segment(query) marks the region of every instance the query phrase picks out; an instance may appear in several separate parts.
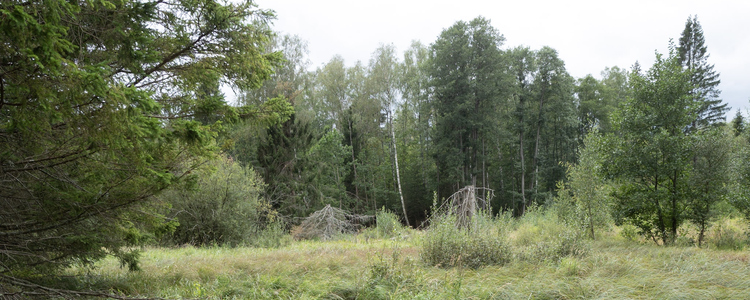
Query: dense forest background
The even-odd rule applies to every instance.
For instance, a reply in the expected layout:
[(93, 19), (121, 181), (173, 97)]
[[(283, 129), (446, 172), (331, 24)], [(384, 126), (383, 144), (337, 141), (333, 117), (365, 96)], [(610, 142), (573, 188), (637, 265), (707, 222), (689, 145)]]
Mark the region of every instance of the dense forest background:
[[(340, 56), (310, 72), (305, 41), (296, 36), (275, 34), (269, 24), (274, 14), (249, 2), (224, 4), (209, 0), (187, 1), (3, 2), (0, 12), (0, 274), (3, 281), (22, 286), (19, 276), (47, 273), (76, 263), (92, 263), (110, 254), (119, 258), (124, 265), (137, 270), (138, 247), (145, 244), (250, 244), (271, 230), (285, 232), (305, 217), (330, 205), (355, 215), (373, 215), (380, 211), (394, 211), (407, 226), (424, 227), (432, 207), (468, 185), (488, 192), (492, 213), (507, 212), (519, 217), (534, 206), (555, 206), (570, 213), (594, 237), (594, 228), (607, 220), (630, 225), (658, 244), (673, 244), (683, 223), (699, 226), (699, 246), (706, 228), (720, 214), (750, 215), (750, 176), (748, 135), (742, 113), (726, 123), (727, 106), (721, 102), (718, 71), (713, 69), (698, 18), (690, 16), (677, 40), (669, 42), (669, 53), (657, 54), (654, 66), (607, 67), (597, 76), (571, 77), (555, 49), (510, 46), (501, 33), (482, 17), (456, 23), (427, 45), (417, 42), (401, 53), (388, 44), (373, 50), (371, 60), (348, 67)], [(227, 86), (239, 96), (230, 102), (222, 90)]]

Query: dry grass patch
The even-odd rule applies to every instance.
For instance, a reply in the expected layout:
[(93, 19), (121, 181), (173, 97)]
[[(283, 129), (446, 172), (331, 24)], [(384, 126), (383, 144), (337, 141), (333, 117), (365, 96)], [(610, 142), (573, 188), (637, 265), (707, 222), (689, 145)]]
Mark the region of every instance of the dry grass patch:
[(279, 249), (235, 248), (160, 248), (144, 249), (141, 272), (133, 273), (120, 269), (117, 260), (105, 260), (95, 269), (71, 269), (69, 273), (83, 275), (80, 288), (118, 291), (133, 296), (160, 297), (174, 299), (470, 299), (713, 299), (719, 298), (742, 299), (750, 294), (750, 254), (746, 252), (688, 247), (665, 247), (637, 243), (612, 235), (590, 243), (587, 255), (540, 259), (522, 259), (515, 257), (503, 264), (471, 269), (461, 265), (451, 268), (440, 268), (422, 263), (420, 256), (424, 233), (409, 232), (410, 239), (365, 239), (351, 238), (327, 242), (301, 241)]

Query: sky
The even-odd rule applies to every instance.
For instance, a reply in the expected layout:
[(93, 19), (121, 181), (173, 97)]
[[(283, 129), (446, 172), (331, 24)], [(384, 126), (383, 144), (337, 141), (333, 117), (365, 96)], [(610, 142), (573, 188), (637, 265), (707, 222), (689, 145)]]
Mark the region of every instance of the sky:
[(696, 15), (703, 29), (709, 56), (708, 62), (715, 65), (714, 70), (720, 73), (722, 98), (733, 110), (726, 115), (729, 122), (739, 109), (746, 117), (750, 106), (750, 23), (750, 0), (704, 0), (658, 0), (602, 1), (523, 0), (509, 1), (468, 0), (458, 1), (387, 0), (373, 1), (347, 0), (256, 0), (259, 8), (275, 10), (277, 19), (271, 23), (274, 30), (283, 34), (297, 35), (308, 43), (310, 63), (312, 69), (322, 66), (336, 55), (341, 55), (349, 67), (360, 61), (367, 65), (372, 54), (380, 45), (393, 44), (401, 54), (416, 40), (428, 45), (434, 42), (442, 31), (458, 21), (469, 21), (479, 16), (486, 18), (506, 39), (503, 50), (523, 45), (535, 50), (547, 45), (557, 50), (569, 73), (577, 79), (590, 73), (599, 79), (603, 68), (616, 66), (629, 69), (637, 60), (645, 71), (655, 61), (655, 51), (667, 54), (670, 38), (677, 42), (689, 16)]

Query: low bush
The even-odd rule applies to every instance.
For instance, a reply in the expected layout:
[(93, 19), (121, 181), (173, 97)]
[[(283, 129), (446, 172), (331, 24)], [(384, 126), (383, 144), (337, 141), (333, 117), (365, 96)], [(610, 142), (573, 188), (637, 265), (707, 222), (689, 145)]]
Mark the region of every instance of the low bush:
[(280, 248), (291, 244), (293, 240), (292, 236), (285, 230), (285, 225), (283, 221), (277, 220), (267, 225), (264, 229), (260, 230), (248, 244), (250, 246), (264, 248)]
[(189, 244), (197, 246), (210, 245), (229, 245), (233, 246), (249, 243), (260, 228), (264, 228), (270, 215), (275, 214), (260, 195), (263, 189), (262, 179), (251, 169), (243, 166), (228, 157), (220, 156), (214, 160), (207, 162), (203, 169), (196, 170), (193, 185), (178, 187), (166, 191), (158, 197), (173, 206), (167, 215), (179, 223), (172, 235), (166, 236), (166, 243), (180, 245)]
[(747, 225), (745, 220), (733, 218), (721, 218), (714, 223), (707, 233), (707, 241), (710, 246), (717, 249), (726, 250), (742, 250), (746, 248), (750, 242), (748, 238)]
[(401, 223), (398, 216), (397, 216), (392, 212), (386, 210), (383, 208), (376, 213), (376, 226), (378, 237), (383, 238), (390, 238), (396, 236), (404, 230), (404, 227)]
[(516, 248), (517, 258), (524, 260), (556, 260), (568, 256), (583, 256), (588, 252), (590, 247), (582, 230), (578, 228), (560, 220), (554, 210), (531, 209), (520, 219), (517, 222), (516, 230), (511, 234), (513, 244)]
[(490, 265), (502, 265), (508, 262), (512, 257), (510, 248), (505, 238), (488, 216), (479, 214), (475, 216), (475, 223), (471, 230), (457, 229), (455, 217), (451, 215), (436, 217), (422, 239), (420, 257), (426, 264), (435, 266), (448, 267), (460, 266), (474, 269)]

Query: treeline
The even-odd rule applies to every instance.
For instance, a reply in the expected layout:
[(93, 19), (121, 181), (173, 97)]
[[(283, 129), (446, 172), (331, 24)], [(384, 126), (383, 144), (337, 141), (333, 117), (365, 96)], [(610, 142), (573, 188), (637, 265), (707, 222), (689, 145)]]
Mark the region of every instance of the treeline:
[[(239, 101), (244, 104), (254, 104), (279, 95), (286, 96), (295, 108), (294, 116), (281, 125), (258, 129), (240, 125), (229, 137), (234, 144), (231, 155), (260, 173), (267, 184), (266, 196), (281, 214), (302, 217), (328, 204), (359, 213), (371, 213), (383, 206), (408, 217), (408, 222), (415, 225), (424, 220), (431, 205), (467, 185), (494, 189), (493, 210), (509, 210), (520, 216), (528, 205), (548, 203), (555, 195), (557, 183), (566, 179), (566, 165), (576, 163), (585, 136), (592, 131), (604, 134), (614, 131), (611, 115), (633, 94), (628, 71), (617, 67), (604, 68), (599, 79), (591, 75), (576, 80), (569, 73), (553, 48), (507, 47), (503, 36), (487, 20), (480, 17), (469, 22), (458, 22), (441, 33), (437, 40), (428, 46), (415, 42), (400, 55), (392, 45), (384, 45), (374, 51), (369, 62), (347, 66), (340, 56), (313, 71), (308, 71), (305, 42), (294, 36), (276, 36), (273, 49), (281, 51), (287, 59), (262, 88), (242, 94)], [(712, 124), (723, 118), (725, 107), (714, 103), (711, 107), (717, 115), (703, 123)]]
[[(574, 162), (582, 137), (596, 125), (607, 129), (609, 111), (627, 95), (626, 71), (618, 68), (606, 69), (602, 81), (591, 76), (578, 81), (568, 74), (556, 51), (548, 47), (537, 50), (521, 47), (502, 51), (504, 39), (485, 19), (479, 18), (468, 23), (460, 21), (444, 32), (430, 47), (415, 41), (401, 56), (388, 44), (375, 50), (368, 64), (358, 62), (348, 68), (340, 56), (314, 71), (307, 71), (305, 42), (294, 36), (275, 37), (276, 47), (288, 58), (281, 69), (258, 90), (247, 92), (240, 97), (240, 102), (251, 104), (279, 95), (285, 95), (295, 107), (295, 114), (283, 124), (254, 131), (240, 125), (230, 137), (235, 146), (229, 152), (238, 160), (255, 168), (268, 184), (266, 195), (283, 215), (304, 216), (328, 203), (359, 213), (371, 213), (382, 207), (408, 215), (411, 224), (420, 224), (435, 199), (445, 198), (464, 186), (473, 184), (495, 190), (494, 209), (512, 210), (520, 214), (526, 205), (545, 202), (552, 196), (556, 182), (564, 179), (565, 169), (559, 162)], [(577, 92), (588, 95), (583, 100), (576, 97)]]
[(237, 126), (227, 138), (233, 145), (227, 152), (243, 164), (254, 167), (267, 185), (264, 194), (274, 209), (284, 216), (303, 217), (329, 204), (355, 213), (372, 214), (382, 207), (400, 214), (406, 224), (417, 226), (427, 218), (431, 207), (467, 185), (494, 190), (493, 212), (508, 211), (521, 216), (530, 205), (571, 205), (577, 216), (594, 237), (594, 224), (609, 220), (634, 225), (641, 233), (664, 245), (674, 241), (679, 227), (689, 221), (698, 226), (697, 244), (702, 244), (704, 232), (718, 214), (747, 212), (744, 153), (748, 142), (741, 113), (730, 124), (725, 124), (727, 105), (720, 100), (719, 75), (708, 61), (707, 47), (697, 17), (689, 18), (677, 44), (670, 43), (669, 54), (657, 54), (655, 65), (644, 71), (637, 62), (629, 71), (617, 67), (605, 68), (599, 78), (589, 75), (575, 80), (553, 48), (507, 47), (503, 35), (481, 16), (469, 22), (456, 22), (428, 46), (415, 42), (399, 56), (393, 46), (384, 45), (374, 51), (368, 63), (357, 62), (349, 68), (339, 56), (313, 71), (308, 71), (305, 42), (294, 36), (276, 36), (273, 49), (281, 51), (288, 60), (260, 89), (243, 93), (238, 101), (243, 104), (256, 104), (277, 95), (285, 96), (296, 109), (288, 121), (271, 127)]

